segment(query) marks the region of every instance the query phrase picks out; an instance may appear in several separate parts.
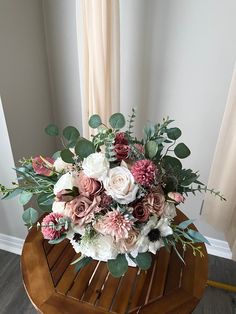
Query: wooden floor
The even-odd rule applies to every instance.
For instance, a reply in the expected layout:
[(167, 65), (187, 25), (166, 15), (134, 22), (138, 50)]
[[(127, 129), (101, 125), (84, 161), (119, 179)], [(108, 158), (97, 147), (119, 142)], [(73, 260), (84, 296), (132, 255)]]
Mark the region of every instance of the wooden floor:
[[(19, 263), (19, 256), (5, 251), (0, 250), (0, 314), (37, 314), (30, 302), (23, 288)], [(210, 287), (208, 287), (205, 292), (204, 296), (197, 308), (192, 314), (236, 314), (236, 294), (217, 289)], [(209, 256), (209, 279), (231, 284), (236, 286), (236, 262), (212, 256)]]

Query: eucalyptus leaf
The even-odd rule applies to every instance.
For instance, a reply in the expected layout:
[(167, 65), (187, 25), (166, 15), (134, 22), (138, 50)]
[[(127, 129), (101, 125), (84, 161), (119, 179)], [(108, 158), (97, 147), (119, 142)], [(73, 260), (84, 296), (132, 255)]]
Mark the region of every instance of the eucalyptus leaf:
[(49, 124), (51, 125), (48, 125), (45, 129), (46, 134), (50, 136), (58, 136), (59, 134), (59, 130), (57, 126), (53, 124)]
[(54, 201), (54, 194), (50, 193), (44, 193), (44, 192), (40, 194), (39, 195), (37, 199), (37, 203), (39, 207), (42, 211), (49, 212), (53, 211), (52, 210), (52, 205)]
[(74, 155), (69, 149), (65, 149), (61, 151), (60, 155), (63, 161), (67, 163), (74, 163), (74, 158), (73, 160)]
[(107, 265), (110, 272), (114, 277), (118, 278), (122, 276), (128, 269), (128, 263), (124, 254), (119, 254), (116, 259), (108, 260), (108, 261)]
[(31, 192), (23, 191), (20, 195), (19, 202), (23, 205), (25, 205), (29, 202), (33, 195)]
[(99, 115), (97, 114), (95, 114), (91, 116), (88, 123), (90, 127), (95, 129), (99, 127), (102, 123), (102, 121)]
[(188, 231), (187, 229), (187, 234), (191, 236), (191, 237), (194, 241), (195, 242), (203, 242), (208, 244), (211, 245), (209, 241), (200, 233), (197, 231), (190, 229)]
[(61, 153), (61, 151), (58, 151), (54, 153), (52, 157), (54, 160), (55, 160), (60, 157)]
[(150, 141), (146, 143), (145, 146), (145, 151), (149, 158), (151, 159), (155, 157), (157, 153), (158, 149), (158, 146), (156, 142), (154, 141)]
[(88, 264), (92, 261), (92, 258), (90, 257), (86, 257), (88, 256), (84, 257), (75, 265), (75, 269), (77, 272), (82, 268)]
[(87, 157), (91, 154), (95, 152), (95, 148), (94, 144), (90, 141), (86, 139), (82, 138), (77, 142), (77, 143), (75, 147), (75, 151), (78, 156), (82, 159), (86, 158)]
[(194, 222), (194, 220), (190, 219), (188, 220), (186, 220), (182, 222), (178, 225), (178, 229), (179, 228), (183, 230), (187, 228), (188, 226)]
[(124, 118), (123, 114), (119, 113), (116, 113), (114, 114), (110, 117), (109, 122), (112, 128), (120, 130), (118, 129), (120, 129), (124, 127), (125, 125), (125, 116)]
[(64, 128), (63, 132), (63, 136), (67, 139), (69, 143), (69, 147), (74, 146), (75, 146), (76, 143), (80, 135), (79, 131), (74, 127), (73, 126), (69, 126), (65, 128)]
[(188, 157), (191, 153), (188, 147), (183, 143), (179, 143), (174, 149), (174, 152), (177, 157), (182, 159)]
[(22, 189), (18, 188), (14, 189), (13, 191), (9, 192), (2, 197), (2, 199), (7, 200), (11, 199), (22, 193)]
[(171, 169), (175, 169), (179, 171), (180, 170), (182, 169), (182, 165), (180, 161), (176, 158), (171, 156), (164, 156), (162, 160), (163, 160), (164, 163), (164, 167), (167, 171)]
[(169, 139), (173, 140), (177, 140), (181, 135), (182, 133), (180, 129), (176, 127), (175, 128), (171, 128), (166, 130), (167, 135)]
[(38, 215), (37, 209), (36, 211), (35, 209), (31, 207), (27, 209), (23, 212), (22, 217), (23, 221), (28, 225), (32, 225), (37, 222), (37, 221), (39, 217), (39, 213)]
[(152, 259), (151, 254), (148, 252), (144, 252), (146, 253), (139, 253), (135, 259), (136, 263), (139, 267), (140, 269), (145, 270), (149, 269), (151, 267)]
[(61, 237), (57, 239), (51, 240), (48, 241), (49, 244), (58, 244), (62, 242), (66, 237), (66, 235), (62, 235)]

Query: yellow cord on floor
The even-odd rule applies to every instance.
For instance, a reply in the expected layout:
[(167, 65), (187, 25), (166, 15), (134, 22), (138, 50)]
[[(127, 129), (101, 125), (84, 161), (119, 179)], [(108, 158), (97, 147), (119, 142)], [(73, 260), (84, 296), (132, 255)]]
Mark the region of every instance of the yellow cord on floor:
[(209, 280), (207, 282), (208, 287), (209, 286), (210, 286), (220, 289), (226, 290), (232, 292), (236, 292), (236, 286), (231, 285), (222, 283), (220, 282)]

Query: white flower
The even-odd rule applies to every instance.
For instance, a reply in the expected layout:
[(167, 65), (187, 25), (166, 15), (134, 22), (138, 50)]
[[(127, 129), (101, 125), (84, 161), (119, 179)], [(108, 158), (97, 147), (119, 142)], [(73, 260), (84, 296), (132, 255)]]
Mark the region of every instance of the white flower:
[(83, 160), (82, 167), (84, 171), (84, 172), (88, 177), (96, 179), (101, 181), (107, 174), (107, 173), (109, 169), (109, 161), (108, 161), (103, 153), (99, 152), (100, 153), (95, 153), (91, 154), (86, 158)]
[(61, 157), (58, 157), (55, 161), (53, 167), (54, 165), (54, 167), (57, 173), (58, 171), (59, 173), (65, 170), (70, 169), (71, 165), (71, 164), (64, 162)]
[(169, 226), (170, 222), (168, 218), (164, 217), (162, 217), (158, 222), (156, 226), (156, 228), (158, 228), (160, 232), (160, 235), (163, 237), (167, 237), (168, 235), (172, 235), (173, 233), (173, 231), (171, 227)]
[(63, 202), (60, 202), (54, 201), (52, 207), (52, 211), (55, 213), (64, 214), (65, 204), (67, 203)]
[(102, 261), (106, 261), (110, 259), (114, 259), (118, 256), (118, 252), (113, 242), (113, 238), (110, 236), (107, 236), (99, 235), (88, 241), (83, 240), (83, 237), (81, 241), (82, 242), (75, 242), (74, 240), (70, 240), (74, 248), (77, 253), (81, 252), (83, 255), (91, 257), (94, 259)]
[(69, 172), (60, 177), (60, 178), (54, 186), (54, 193), (55, 195), (64, 189), (67, 189), (72, 190), (75, 182), (75, 175), (73, 173)]
[(134, 177), (131, 173), (126, 167), (119, 166), (113, 168), (109, 170), (108, 175), (103, 181), (104, 187), (106, 191), (106, 194), (109, 195), (120, 204), (126, 204), (130, 203), (135, 200), (138, 189), (138, 187), (135, 183)]
[(164, 208), (163, 216), (167, 218), (172, 219), (177, 215), (176, 212), (176, 208), (174, 204), (175, 203), (166, 202), (166, 204)]

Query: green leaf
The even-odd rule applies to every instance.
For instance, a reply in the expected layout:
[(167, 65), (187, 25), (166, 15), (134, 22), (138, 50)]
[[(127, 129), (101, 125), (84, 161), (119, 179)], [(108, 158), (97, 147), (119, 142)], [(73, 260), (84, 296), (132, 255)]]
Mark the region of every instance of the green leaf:
[(90, 127), (95, 129), (99, 127), (102, 123), (100, 116), (97, 114), (95, 114), (91, 116), (88, 123)]
[(182, 169), (182, 165), (180, 161), (176, 158), (171, 156), (164, 156), (162, 160), (163, 160), (164, 164), (164, 168), (167, 170), (169, 170), (171, 168), (175, 170), (176, 169), (178, 171)]
[(63, 136), (67, 139), (69, 143), (69, 147), (71, 147), (75, 146), (76, 143), (80, 135), (79, 131), (74, 127), (73, 126), (70, 126), (66, 127), (63, 131)]
[(65, 149), (61, 151), (60, 155), (63, 161), (67, 163), (73, 163), (75, 162), (73, 158), (74, 156), (74, 155), (69, 149)]
[(93, 143), (87, 139), (81, 138), (78, 142), (75, 147), (75, 151), (77, 155), (79, 155), (80, 158), (83, 159), (87, 157), (91, 154), (95, 152), (95, 148)]
[(22, 205), (25, 205), (29, 202), (33, 195), (31, 192), (23, 191), (20, 196), (19, 201)]
[(52, 205), (54, 201), (54, 196), (55, 198), (54, 194), (50, 193), (51, 194), (47, 193), (42, 193), (38, 196), (37, 201), (37, 203), (40, 209), (46, 212), (50, 212), (52, 209)]
[(149, 158), (151, 159), (155, 157), (157, 153), (158, 149), (158, 146), (156, 142), (154, 141), (150, 141), (146, 143), (145, 146), (145, 151)]
[(59, 130), (57, 126), (53, 124), (49, 124), (51, 125), (48, 125), (45, 129), (46, 134), (50, 136), (58, 136), (59, 134)]
[(52, 157), (54, 160), (55, 160), (60, 157), (61, 151), (58, 151), (54, 153)]
[(191, 153), (188, 147), (183, 143), (180, 143), (175, 147), (174, 152), (177, 157), (182, 159), (188, 157)]
[(187, 220), (182, 222), (178, 225), (178, 229), (179, 228), (183, 230), (187, 228), (188, 226), (194, 222), (194, 220), (190, 219), (191, 220)]
[(208, 244), (211, 245), (209, 241), (200, 233), (197, 231), (190, 229), (188, 231), (187, 229), (187, 234), (189, 234), (194, 241), (195, 242), (203, 242)]
[(39, 218), (39, 214), (38, 214), (37, 210), (34, 210), (36, 209), (29, 207), (31, 208), (26, 209), (22, 215), (22, 218), (24, 222), (28, 225), (32, 225), (37, 222), (38, 218)]
[(108, 260), (108, 261), (107, 265), (110, 272), (114, 277), (118, 278), (122, 276), (128, 269), (128, 263), (124, 254), (119, 254), (116, 259)]
[(63, 241), (66, 237), (66, 233), (65, 235), (63, 235), (59, 238), (53, 240), (49, 240), (48, 243), (51, 244), (58, 244)]
[(176, 127), (175, 128), (171, 128), (166, 130), (167, 135), (169, 139), (173, 140), (177, 140), (181, 135), (182, 133), (180, 129)]
[(84, 257), (75, 265), (75, 269), (77, 272), (82, 268), (88, 264), (92, 261), (92, 258), (90, 257)]
[(120, 129), (124, 127), (125, 125), (125, 116), (124, 118), (123, 114), (119, 113), (116, 113), (114, 114), (110, 117), (109, 122), (112, 128), (116, 129)]
[(152, 259), (151, 254), (148, 252), (144, 252), (146, 253), (139, 253), (135, 259), (136, 263), (139, 267), (140, 269), (145, 270), (149, 269), (151, 267)]
[(13, 191), (9, 192), (2, 197), (2, 199), (7, 200), (11, 199), (22, 193), (22, 189), (18, 188), (14, 189)]

